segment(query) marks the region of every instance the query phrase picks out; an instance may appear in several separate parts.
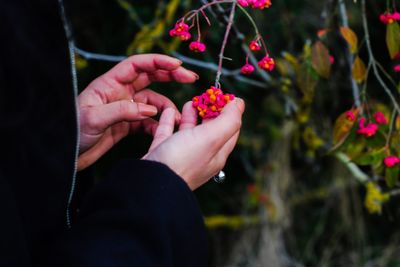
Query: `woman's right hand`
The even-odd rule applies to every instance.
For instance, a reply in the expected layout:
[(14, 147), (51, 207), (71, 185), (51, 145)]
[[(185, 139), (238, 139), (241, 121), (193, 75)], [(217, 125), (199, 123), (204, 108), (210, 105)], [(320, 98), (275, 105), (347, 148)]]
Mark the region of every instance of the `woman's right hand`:
[(184, 105), (179, 130), (174, 134), (175, 116), (176, 111), (171, 108), (165, 109), (162, 114), (157, 128), (154, 134), (154, 138), (148, 153), (142, 159), (156, 161), (165, 164), (183, 178), (192, 191), (206, 182), (223, 168), (229, 155), (232, 151), (237, 141), (240, 131), (242, 115), (245, 107), (243, 100), (236, 98), (224, 107), (223, 112), (216, 118), (207, 120), (197, 126), (197, 112), (192, 106), (192, 102), (188, 102)]

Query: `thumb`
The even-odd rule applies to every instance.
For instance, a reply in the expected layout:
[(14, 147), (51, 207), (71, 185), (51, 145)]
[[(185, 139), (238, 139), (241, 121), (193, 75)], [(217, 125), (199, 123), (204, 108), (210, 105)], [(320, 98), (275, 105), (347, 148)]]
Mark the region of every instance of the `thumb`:
[(93, 131), (91, 134), (96, 134), (100, 131), (103, 131), (107, 128), (117, 123), (125, 121), (133, 121), (146, 119), (157, 114), (157, 108), (154, 106), (141, 103), (137, 103), (132, 101), (126, 100), (123, 100), (114, 102), (108, 104), (90, 107), (85, 108), (81, 110), (81, 124), (86, 130)]
[(204, 123), (197, 127), (196, 130), (200, 136), (202, 136), (208, 142), (212, 143), (217, 150), (221, 147), (240, 129), (241, 125), (242, 115), (244, 111), (245, 107), (244, 101), (240, 98), (236, 98), (226, 105), (219, 116), (213, 119), (208, 120)]
[(153, 138), (153, 141), (149, 149), (149, 151), (151, 151), (171, 136), (174, 132), (175, 118), (176, 111), (172, 108), (166, 108), (161, 115), (158, 126)]

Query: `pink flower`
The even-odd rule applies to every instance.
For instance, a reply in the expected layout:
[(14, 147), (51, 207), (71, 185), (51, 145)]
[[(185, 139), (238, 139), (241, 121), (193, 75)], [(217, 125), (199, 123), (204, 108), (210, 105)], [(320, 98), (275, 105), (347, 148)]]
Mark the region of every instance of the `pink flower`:
[(240, 6), (244, 7), (248, 7), (250, 5), (248, 1), (246, 0), (239, 0), (237, 1)]
[(191, 39), (191, 34), (188, 32), (185, 32), (181, 33), (178, 37), (183, 41), (187, 41)]
[(246, 63), (241, 69), (241, 73), (244, 74), (249, 74), (253, 73), (255, 69), (254, 66), (250, 65), (252, 64)]
[(365, 126), (366, 119), (363, 117), (361, 117), (359, 123), (359, 128), (357, 131), (357, 133), (361, 135), (365, 135), (366, 137), (370, 137), (375, 135), (377, 132), (379, 128), (377, 124), (372, 123), (368, 123), (368, 124), (369, 125)]
[(384, 159), (384, 163), (386, 166), (386, 167), (390, 168), (395, 166), (396, 165), (400, 163), (400, 159), (398, 157), (394, 156), (389, 156)]
[(179, 37), (182, 41), (186, 41), (190, 39), (191, 38), (191, 34), (188, 32), (189, 28), (189, 27), (186, 23), (182, 22), (177, 22), (175, 25), (174, 29), (173, 29), (169, 31), (169, 35), (172, 37)]
[(382, 113), (384, 112), (377, 112), (373, 115), (375, 120), (378, 124), (382, 124), (386, 125), (388, 124), (388, 120), (386, 119), (384, 114)]
[(354, 122), (356, 118), (354, 112), (351, 110), (350, 110), (346, 112), (345, 115), (347, 120), (353, 122)]
[(329, 55), (329, 60), (332, 66), (333, 63), (334, 65), (335, 59), (332, 55)]
[(268, 8), (272, 5), (271, 0), (252, 0), (251, 4), (252, 8), (259, 9), (263, 9)]
[(258, 63), (258, 66), (263, 69), (269, 71), (273, 71), (275, 67), (275, 63), (274, 59), (268, 56), (263, 57)]
[(249, 47), (251, 51), (259, 51), (261, 48), (261, 46), (258, 41), (253, 40), (253, 41), (250, 42)]
[(400, 72), (400, 64), (395, 66), (394, 67), (394, 71), (396, 72)]
[(391, 13), (387, 12), (388, 13), (381, 14), (380, 17), (379, 16), (381, 22), (385, 24), (390, 24), (395, 22), (396, 21), (400, 21), (400, 13), (398, 12)]
[(399, 12), (395, 12), (393, 13), (392, 14), (392, 18), (397, 21), (400, 21), (400, 13)]
[(200, 42), (196, 41), (192, 42), (191, 42), (189, 46), (190, 50), (194, 51), (195, 52), (199, 52), (201, 53), (205, 51), (206, 49), (206, 45)]

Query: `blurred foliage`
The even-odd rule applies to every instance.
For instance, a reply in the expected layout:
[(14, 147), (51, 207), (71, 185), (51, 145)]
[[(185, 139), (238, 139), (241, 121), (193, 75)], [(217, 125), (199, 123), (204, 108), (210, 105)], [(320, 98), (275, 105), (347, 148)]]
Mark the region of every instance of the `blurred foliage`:
[[(366, 60), (368, 56), (363, 33), (360, 1), (345, 1), (349, 26), (342, 25), (337, 0), (313, 1), (282, 0), (274, 1), (270, 10), (250, 11), (267, 42), (268, 49), (277, 62), (276, 71), (270, 75), (258, 73), (246, 78), (258, 84), (238, 79), (234, 75), (221, 77), (224, 91), (235, 94), (246, 101), (246, 110), (240, 139), (224, 170), (227, 175), (226, 183), (221, 185), (210, 182), (195, 192), (206, 218), (211, 244), (211, 266), (400, 266), (400, 212), (397, 193), (389, 197), (387, 182), (393, 187), (397, 186), (398, 169), (385, 169), (382, 163), (387, 151), (386, 143), (389, 126), (381, 128), (374, 138), (363, 138), (356, 133), (358, 123), (347, 120), (345, 111), (352, 110), (356, 117), (375, 111), (383, 111), (389, 119), (391, 104), (378, 81), (368, 74), (370, 70)], [(208, 63), (216, 63), (224, 30), (220, 22), (224, 12), (214, 9), (215, 17), (208, 13), (212, 26), (202, 25), (202, 33), (208, 48), (204, 55), (190, 54), (186, 45), (168, 36), (168, 31), (180, 17), (189, 10), (200, 6), (200, 1), (159, 0), (153, 1), (115, 0), (100, 2), (92, 0), (80, 1), (74, 0), (70, 8), (78, 47), (92, 52), (116, 55), (128, 55), (147, 52), (175, 53)], [(384, 12), (388, 1), (372, 1), (367, 1), (369, 30), (376, 59), (390, 75), (399, 81), (399, 75), (392, 71), (394, 53), (399, 50), (399, 31), (395, 29), (399, 25), (385, 27), (379, 20), (379, 14)], [(193, 96), (198, 94), (214, 82), (215, 70), (186, 65), (200, 74), (201, 80), (192, 85), (155, 84), (150, 87), (168, 96), (180, 107)], [(244, 63), (246, 55), (241, 44), (247, 44), (254, 36), (251, 26), (244, 15), (238, 12), (236, 27), (227, 47), (226, 54), (233, 61), (225, 61), (224, 68), (237, 71)], [(138, 135), (124, 140), (94, 166), (94, 171), (100, 178), (113, 162), (123, 157), (139, 157), (145, 153), (150, 141), (149, 137)], [(113, 63), (90, 60), (79, 58), (78, 63), (81, 90), (92, 80), (110, 68)], [(351, 78), (359, 83), (363, 105), (357, 108), (354, 104)], [(391, 139), (391, 151), (399, 156), (400, 136), (397, 125)]]

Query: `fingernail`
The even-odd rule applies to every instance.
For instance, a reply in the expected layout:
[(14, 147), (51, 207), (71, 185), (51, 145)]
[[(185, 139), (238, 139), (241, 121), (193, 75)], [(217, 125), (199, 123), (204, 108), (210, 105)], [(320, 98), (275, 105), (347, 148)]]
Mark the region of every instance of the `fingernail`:
[(157, 108), (153, 106), (144, 104), (142, 103), (138, 103), (139, 113), (144, 116), (153, 116), (157, 114)]
[(192, 71), (191, 72), (196, 78), (196, 80), (199, 80), (200, 76), (199, 78), (199, 75)]

